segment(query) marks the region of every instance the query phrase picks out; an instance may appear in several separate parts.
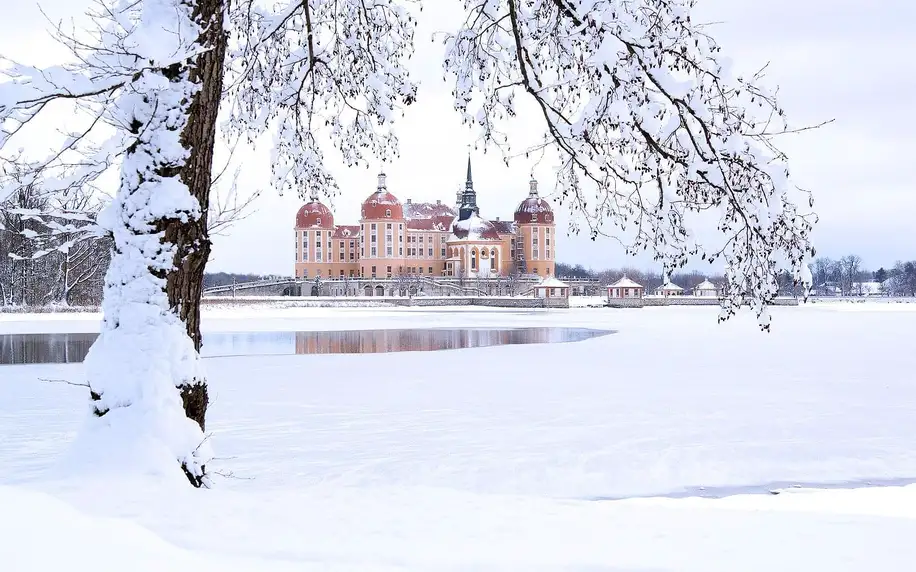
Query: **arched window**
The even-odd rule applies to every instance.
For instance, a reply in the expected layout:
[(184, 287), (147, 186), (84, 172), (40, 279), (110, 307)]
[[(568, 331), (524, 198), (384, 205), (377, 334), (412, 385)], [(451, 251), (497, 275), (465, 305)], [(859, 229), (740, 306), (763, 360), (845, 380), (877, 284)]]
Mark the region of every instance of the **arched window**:
[(476, 271), (477, 267), (477, 253), (476, 249), (472, 249), (471, 252), (471, 269)]
[(316, 221), (316, 225), (319, 226), (320, 226), (322, 222), (320, 217), (317, 217)]
[(386, 217), (391, 217), (391, 211), (390, 209), (386, 209), (385, 214)]
[(490, 255), (490, 266), (491, 270), (496, 270), (497, 266), (497, 253), (495, 249), (492, 249)]

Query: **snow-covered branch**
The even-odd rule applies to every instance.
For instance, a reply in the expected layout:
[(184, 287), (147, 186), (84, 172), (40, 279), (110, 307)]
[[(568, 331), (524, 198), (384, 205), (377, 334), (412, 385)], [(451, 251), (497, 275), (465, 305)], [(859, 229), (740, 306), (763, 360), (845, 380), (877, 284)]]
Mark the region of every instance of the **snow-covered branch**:
[[(465, 0), (467, 16), (463, 26), (448, 38), (445, 70), (455, 79), (454, 104), (466, 123), (479, 125), (486, 142), (512, 152), (498, 126), (516, 114), (519, 94), (535, 102), (545, 126), (543, 142), (534, 150), (555, 152), (559, 158), (558, 180), (561, 197), (584, 222), (593, 238), (602, 234), (625, 235), (629, 253), (651, 250), (667, 269), (684, 266), (691, 257), (725, 261), (730, 287), (722, 318), (746, 303), (756, 311), (764, 328), (769, 326), (766, 304), (776, 296), (778, 264), (789, 263), (803, 280), (804, 262), (813, 252), (808, 237), (815, 221), (810, 196), (791, 186), (786, 158), (776, 145), (775, 137), (791, 131), (775, 96), (761, 85), (761, 76), (733, 78), (717, 43), (691, 17), (694, 0), (497, 0), (482, 2)], [(701, 245), (689, 228), (707, 211), (717, 214), (721, 244)], [(804, 202), (804, 210), (795, 205), (799, 196)]]
[(230, 55), (232, 66), (228, 76), (229, 118), (223, 126), (226, 133), (254, 139), (270, 130), (274, 138), (273, 159), (273, 186), (280, 191), (291, 190), (303, 196), (334, 194), (337, 187), (335, 178), (325, 163), (324, 142), (331, 142), (348, 166), (365, 165), (372, 156), (388, 161), (398, 153), (398, 142), (392, 128), (403, 107), (414, 102), (418, 85), (408, 77), (406, 62), (412, 56), (415, 23), (411, 8), (418, 3), (412, 0), (342, 0), (331, 2), (320, 0), (289, 0), (270, 10), (254, 0), (242, 0), (231, 10), (231, 21), (237, 37)]

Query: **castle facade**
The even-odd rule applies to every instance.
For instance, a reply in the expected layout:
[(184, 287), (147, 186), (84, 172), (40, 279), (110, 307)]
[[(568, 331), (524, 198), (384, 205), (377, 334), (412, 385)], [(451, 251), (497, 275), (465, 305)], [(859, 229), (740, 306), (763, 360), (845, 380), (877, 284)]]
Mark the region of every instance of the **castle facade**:
[(377, 189), (362, 203), (359, 224), (336, 225), (332, 212), (314, 196), (295, 215), (295, 277), (300, 278), (332, 279), (361, 277), (386, 278), (413, 274), (433, 277), (487, 277), (499, 275), (538, 275), (544, 277), (554, 275), (556, 236), (553, 211), (547, 201), (539, 196), (536, 180), (530, 180), (528, 196), (517, 206), (512, 220), (489, 219), (481, 218), (473, 183), (469, 158), (464, 186), (457, 194), (454, 207), (438, 201), (434, 203), (414, 203), (410, 198), (403, 204), (388, 189), (385, 174), (379, 174)]

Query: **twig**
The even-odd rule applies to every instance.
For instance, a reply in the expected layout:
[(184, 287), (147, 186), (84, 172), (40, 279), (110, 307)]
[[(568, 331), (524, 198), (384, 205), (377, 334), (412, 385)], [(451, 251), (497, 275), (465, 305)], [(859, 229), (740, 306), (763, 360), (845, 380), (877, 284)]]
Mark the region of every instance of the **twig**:
[(89, 384), (85, 383), (77, 383), (62, 379), (55, 379), (39, 378), (39, 381), (50, 383), (62, 383), (70, 385), (89, 388)]

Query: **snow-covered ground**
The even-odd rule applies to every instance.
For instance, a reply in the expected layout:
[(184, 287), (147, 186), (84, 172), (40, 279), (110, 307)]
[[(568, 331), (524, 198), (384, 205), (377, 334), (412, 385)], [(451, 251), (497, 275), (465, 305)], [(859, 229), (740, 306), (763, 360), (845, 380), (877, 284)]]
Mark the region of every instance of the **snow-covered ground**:
[[(773, 333), (760, 334), (751, 315), (719, 326), (716, 307), (545, 310), (417, 309), (215, 309), (205, 313), (205, 331), (276, 331), (421, 327), (580, 326), (616, 330), (615, 334), (575, 343), (409, 353), (207, 358), (213, 400), (208, 427), (218, 459), (210, 469), (224, 475), (209, 492), (117, 477), (74, 478), (57, 464), (87, 413), (84, 389), (38, 379), (83, 380), (80, 365), (0, 366), (0, 570), (53, 570), (56, 557), (70, 570), (107, 570), (85, 547), (111, 543), (122, 547), (114, 570), (134, 569), (156, 557), (157, 569), (190, 566), (204, 570), (792, 570), (907, 570), (916, 556), (916, 486), (888, 486), (850, 490), (811, 490), (818, 487), (905, 484), (916, 478), (916, 403), (913, 305), (820, 304), (774, 309)], [(0, 333), (96, 331), (97, 316), (0, 315)], [(753, 493), (794, 484), (808, 487), (775, 495)], [(48, 550), (49, 539), (67, 536), (67, 548)], [(726, 499), (671, 498), (699, 494)]]

